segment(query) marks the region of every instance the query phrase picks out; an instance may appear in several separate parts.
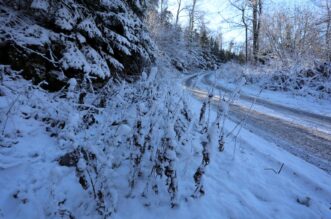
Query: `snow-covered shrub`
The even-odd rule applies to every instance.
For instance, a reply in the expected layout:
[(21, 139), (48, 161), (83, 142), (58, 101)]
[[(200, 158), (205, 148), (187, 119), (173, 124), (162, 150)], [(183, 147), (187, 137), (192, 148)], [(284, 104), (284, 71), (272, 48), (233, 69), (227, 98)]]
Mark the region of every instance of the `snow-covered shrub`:
[(217, 72), (218, 76), (222, 79), (227, 81), (230, 83), (235, 83), (240, 80), (241, 80), (245, 73), (245, 68), (246, 66), (239, 65), (238, 63), (233, 62), (229, 62), (224, 64), (223, 64), (219, 70)]
[(316, 98), (329, 99), (331, 98), (331, 63), (327, 62), (322, 63), (317, 61), (314, 64), (306, 66), (302, 63), (294, 64), (290, 66), (274, 65), (276, 64), (255, 66), (247, 65), (241, 65), (234, 63), (225, 63), (218, 71), (219, 79), (228, 81), (227, 82), (236, 84), (243, 79), (244, 77), (247, 85), (257, 85), (264, 89), (276, 91), (288, 92), (300, 96), (311, 96)]
[[(116, 84), (110, 81), (101, 89), (94, 93), (88, 92), (89, 87), (82, 87), (73, 77), (69, 80), (67, 86), (61, 91), (49, 93), (22, 79), (19, 72), (11, 70), (9, 66), (1, 66), (0, 70), (3, 77), (0, 87), (0, 124), (1, 130), (0, 153), (6, 153), (6, 164), (2, 168), (15, 166), (17, 156), (26, 156), (27, 172), (14, 174), (21, 169), (11, 169), (11, 173), (26, 182), (34, 181), (29, 188), (22, 188), (19, 180), (13, 182), (1, 196), (16, 208), (24, 212), (31, 209), (31, 205), (19, 204), (18, 199), (28, 203), (35, 203), (39, 210), (33, 217), (38, 218), (42, 217), (109, 218), (116, 213), (117, 206), (124, 203), (127, 198), (135, 199), (144, 206), (167, 205), (174, 208), (186, 200), (203, 195), (203, 175), (209, 162), (212, 148), (217, 149), (218, 136), (213, 134), (214, 127), (209, 127), (209, 111), (211, 96), (204, 106), (204, 112), (199, 121), (189, 109), (186, 98), (169, 78), (164, 79), (156, 78), (156, 68), (148, 76), (144, 73), (142, 79), (133, 84)], [(6, 215), (8, 206), (0, 201), (1, 205)]]
[(308, 68), (302, 68), (294, 67), (277, 72), (268, 77), (270, 78), (268, 82), (266, 82), (265, 87), (266, 89), (273, 90), (288, 91), (298, 95), (307, 96), (305, 95), (313, 96), (319, 98), (331, 98), (331, 63), (316, 63), (316, 65), (312, 67)]
[(206, 166), (209, 164), (210, 160), (210, 151), (211, 153), (210, 147), (211, 147), (210, 143), (209, 126), (209, 121), (205, 119), (208, 113), (208, 108), (210, 107), (211, 101), (212, 96), (208, 96), (208, 98), (204, 101), (202, 106), (200, 110), (199, 123), (199, 127), (201, 135), (201, 139), (200, 139), (202, 147), (202, 158), (200, 166), (197, 169), (194, 175), (195, 186), (196, 186), (194, 193), (192, 196), (194, 197), (198, 197), (205, 194), (204, 188), (203, 185), (203, 176), (205, 173)]
[[(60, 2), (58, 5), (54, 18), (55, 18), (55, 25), (59, 28), (63, 30), (70, 31), (76, 26), (78, 18), (74, 11), (71, 11), (71, 10), (67, 5)], [(77, 10), (74, 4), (73, 5), (73, 1), (68, 1), (69, 4), (73, 6), (74, 10)]]
[(91, 39), (97, 38), (98, 37), (102, 37), (102, 34), (98, 27), (96, 25), (93, 19), (91, 18), (87, 18), (78, 24), (77, 28), (81, 30), (84, 33)]
[(35, 84), (45, 81), (42, 85), (43, 88), (54, 91), (60, 90), (71, 77), (78, 79), (78, 83), (84, 83), (83, 78), (89, 78), (89, 83), (105, 85), (111, 77), (125, 77), (138, 76), (154, 62), (154, 46), (150, 39), (141, 17), (144, 4), (139, 1), (126, 1), (122, 0), (110, 1), (89, 1), (65, 0), (57, 1), (45, 0), (13, 1), (5, 0), (0, 6), (0, 19), (1, 27), (0, 36), (1, 42), (0, 49), (4, 52), (0, 56), (0, 64), (8, 64), (17, 70), (23, 70), (22, 73), (26, 79), (32, 79)]

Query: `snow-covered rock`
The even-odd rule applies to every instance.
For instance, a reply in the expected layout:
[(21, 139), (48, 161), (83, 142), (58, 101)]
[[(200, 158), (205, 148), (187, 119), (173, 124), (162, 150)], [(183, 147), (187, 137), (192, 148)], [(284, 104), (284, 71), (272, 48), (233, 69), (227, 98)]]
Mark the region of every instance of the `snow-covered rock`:
[(0, 38), (1, 42), (0, 48), (3, 52), (0, 56), (0, 64), (10, 65), (17, 70), (22, 70), (22, 75), (27, 79), (31, 79), (36, 85), (45, 80), (48, 83), (42, 83), (42, 87), (52, 91), (60, 90), (70, 78), (76, 78), (79, 84), (105, 84), (112, 76), (123, 77), (139, 76), (154, 60), (154, 47), (149, 37), (141, 18), (144, 5), (139, 1), (126, 1), (122, 0), (110, 1), (88, 1), (68, 0), (58, 1), (42, 0), (14, 1), (4, 0), (0, 7), (0, 21), (1, 25)]

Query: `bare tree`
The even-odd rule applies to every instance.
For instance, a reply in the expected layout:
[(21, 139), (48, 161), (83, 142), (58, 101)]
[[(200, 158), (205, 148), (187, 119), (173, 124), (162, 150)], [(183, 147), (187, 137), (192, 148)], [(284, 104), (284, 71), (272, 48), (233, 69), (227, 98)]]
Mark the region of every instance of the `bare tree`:
[(326, 37), (327, 51), (328, 60), (331, 61), (331, 30), (331, 1), (329, 0), (325, 0), (325, 6), (327, 13), (326, 21), (327, 25)]
[(250, 0), (251, 2), (252, 10), (252, 14), (253, 20), (252, 18), (253, 28), (253, 55), (255, 62), (258, 60), (259, 46), (259, 39), (261, 24), (262, 6), (262, 0)]
[(179, 18), (180, 14), (185, 8), (182, 7), (182, 0), (177, 0), (177, 5), (176, 16), (175, 25), (178, 26)]
[(188, 6), (189, 16), (189, 34), (192, 35), (194, 30), (195, 20), (197, 13), (196, 15), (196, 11), (197, 1), (199, 0), (192, 0), (192, 4), (189, 8)]
[[(246, 15), (247, 11), (248, 4), (247, 0), (229, 0), (230, 5), (234, 7), (236, 9), (240, 11), (241, 15), (241, 24), (239, 24), (239, 26), (242, 26), (245, 30), (245, 61), (248, 62), (248, 27), (249, 29), (247, 14)], [(230, 23), (234, 23), (233, 21), (230, 21)], [(236, 24), (238, 25), (238, 23), (235, 23)]]
[(322, 56), (321, 48), (323, 47), (324, 41), (320, 32), (320, 30), (316, 25), (316, 16), (314, 12), (309, 9), (299, 8), (295, 8), (293, 9), (281, 9), (272, 13), (266, 18), (264, 20), (261, 32), (260, 43), (262, 43), (265, 50), (264, 52), (273, 53), (286, 65), (291, 63), (287, 61), (298, 59), (302, 60), (305, 57), (310, 58), (311, 56), (318, 57)]
[(322, 9), (322, 16), (318, 22), (317, 25), (320, 26), (320, 25), (324, 26), (325, 36), (325, 43), (326, 47), (325, 52), (326, 57), (330, 62), (331, 60), (331, 0), (312, 0), (312, 2), (320, 8)]
[(248, 60), (248, 33), (250, 29), (252, 31), (253, 45), (253, 56), (255, 61), (259, 60), (258, 59), (259, 47), (259, 38), (261, 26), (262, 14), (262, 0), (229, 0), (230, 5), (240, 12), (241, 20), (239, 25), (244, 28), (245, 32), (245, 55), (246, 63)]

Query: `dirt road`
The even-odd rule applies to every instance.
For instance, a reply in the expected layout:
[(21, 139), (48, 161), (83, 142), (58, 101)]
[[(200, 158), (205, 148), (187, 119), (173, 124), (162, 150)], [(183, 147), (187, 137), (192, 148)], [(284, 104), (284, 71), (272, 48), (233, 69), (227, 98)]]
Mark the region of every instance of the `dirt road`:
[[(243, 94), (240, 94), (240, 100), (248, 101), (268, 109), (281, 113), (282, 117), (277, 116), (273, 113), (270, 113), (266, 110), (262, 110), (257, 107), (251, 109), (247, 105), (237, 101), (230, 105), (229, 118), (233, 121), (237, 123), (241, 121), (245, 118), (245, 128), (269, 141), (271, 141), (295, 155), (320, 168), (331, 174), (331, 118), (329, 117), (312, 113), (271, 102), (270, 101)], [(210, 74), (206, 74), (202, 76), (195, 75), (186, 79), (184, 83), (188, 90), (192, 92), (198, 99), (204, 99), (208, 96), (206, 89), (201, 88), (196, 86), (197, 80), (215, 89), (220, 89), (224, 92), (230, 92), (232, 91), (219, 85), (215, 85), (210, 78)], [(321, 129), (313, 128), (311, 127), (321, 127)], [(215, 96), (216, 100), (220, 97)]]

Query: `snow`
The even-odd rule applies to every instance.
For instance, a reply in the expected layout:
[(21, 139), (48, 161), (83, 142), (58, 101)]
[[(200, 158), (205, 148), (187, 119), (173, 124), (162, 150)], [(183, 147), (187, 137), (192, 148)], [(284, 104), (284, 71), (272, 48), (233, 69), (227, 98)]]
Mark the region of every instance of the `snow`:
[[(200, 200), (189, 200), (176, 209), (170, 210), (166, 207), (162, 206), (154, 206), (153, 209), (141, 207), (135, 200), (123, 200), (126, 204), (121, 206), (115, 218), (189, 218), (286, 218), (328, 218), (331, 210), (331, 187), (330, 182), (331, 178), (328, 174), (271, 143), (251, 133), (250, 131), (243, 129), (240, 134), (240, 140), (237, 144), (235, 153), (234, 154), (235, 146), (231, 138), (227, 139), (224, 153), (213, 154), (210, 166), (208, 166), (206, 176), (204, 180), (206, 191), (206, 195)], [(201, 106), (201, 102), (191, 98), (189, 104), (195, 111), (199, 110)], [(310, 199), (310, 207), (298, 203), (297, 199), (301, 200), (307, 197)], [(266, 169), (272, 168), (278, 171), (284, 162), (284, 166), (280, 174), (275, 174), (274, 172)], [(236, 125), (227, 120), (226, 129), (230, 130)]]
[[(259, 66), (241, 65), (231, 62), (223, 65), (216, 71), (213, 72), (206, 78), (209, 82), (219, 84), (226, 88), (232, 90), (238, 86), (238, 82), (244, 77), (246, 80), (246, 84), (240, 88), (244, 94), (252, 96), (258, 96), (258, 98), (265, 99), (278, 104), (300, 109), (317, 114), (326, 115), (326, 116), (331, 115), (330, 99), (331, 77), (327, 76), (330, 66), (328, 63), (316, 63), (308, 68), (297, 64), (287, 68), (280, 68), (277, 66), (270, 66), (266, 65)], [(296, 87), (297, 83), (302, 83), (301, 88)]]
[[(46, 0), (33, 0), (29, 1), (7, 1), (0, 5), (0, 22), (3, 27), (0, 32), (0, 39), (2, 47), (10, 49), (9, 56), (3, 58), (3, 63), (15, 65), (20, 69), (33, 55), (32, 66), (24, 67), (29, 73), (25, 72), (36, 83), (43, 81), (50, 82), (47, 87), (44, 82), (43, 87), (56, 90), (70, 78), (75, 76), (88, 80), (90, 84), (105, 84), (111, 75), (117, 77), (122, 74), (131, 75), (139, 75), (145, 66), (149, 66), (154, 59), (154, 46), (144, 25), (142, 20), (133, 9), (135, 5), (140, 6), (136, 1), (128, 3), (123, 0), (104, 0), (99, 2), (97, 7), (93, 1), (86, 3), (74, 0), (57, 1), (53, 2)], [(17, 53), (22, 60), (18, 62), (13, 55)], [(58, 81), (57, 85), (53, 86), (51, 81)], [(142, 63), (136, 63), (133, 59), (139, 59)], [(47, 69), (47, 73), (42, 72), (42, 69)], [(56, 77), (60, 73), (64, 77)]]
[(73, 16), (65, 5), (61, 5), (61, 7), (56, 11), (55, 18), (55, 24), (61, 28), (61, 29), (70, 31), (71, 30), (73, 29), (76, 24), (77, 20), (77, 18)]
[(119, 136), (126, 136), (132, 131), (130, 127), (129, 126), (125, 124), (121, 124), (118, 128), (118, 132)]
[(83, 48), (82, 51), (85, 56), (88, 63), (90, 67), (90, 71), (88, 73), (98, 77), (99, 78), (104, 79), (110, 76), (110, 71), (108, 67), (107, 62), (101, 57), (99, 53), (98, 53), (92, 48), (87, 46)]
[[(308, 131), (330, 139), (331, 124), (299, 114), (278, 110), (258, 102), (253, 104), (242, 96), (247, 96), (285, 108), (316, 114), (322, 118), (331, 117), (331, 107), (327, 91), (330, 86), (327, 82), (320, 99), (315, 89), (312, 96), (308, 86), (297, 93), (261, 90), (262, 81), (254, 81), (258, 76), (249, 75), (243, 79), (241, 69), (231, 65), (216, 72), (196, 72), (198, 81), (193, 87), (184, 87), (181, 83), (187, 78), (175, 74), (170, 62), (175, 61), (177, 66), (183, 70), (188, 69), (192, 66), (214, 66), (214, 60), (206, 61), (202, 50), (196, 48), (188, 49), (181, 33), (174, 29), (159, 29), (160, 53), (167, 53), (165, 60), (157, 60), (158, 65), (143, 73), (141, 79), (133, 83), (107, 81), (106, 85), (90, 91), (84, 79), (102, 82), (121, 71), (131, 73), (113, 55), (122, 60), (139, 60), (152, 55), (153, 45), (143, 23), (127, 5), (133, 3), (138, 11), (143, 9), (143, 1), (102, 0), (94, 15), (83, 2), (68, 0), (50, 3), (46, 0), (33, 0), (26, 4), (34, 10), (18, 10), (2, 5), (0, 12), (0, 22), (5, 27), (0, 33), (0, 38), (9, 41), (13, 40), (13, 45), (47, 59), (64, 72), (58, 73), (68, 83), (61, 90), (50, 93), (22, 78), (20, 73), (0, 64), (0, 219), (45, 218), (233, 218), (331, 218), (331, 176), (326, 172), (278, 146), (275, 142), (228, 119), (227, 115), (232, 109), (232, 105), (240, 106), (248, 112), (255, 112), (297, 125)], [(204, 112), (199, 122), (203, 102), (195, 98), (192, 93), (202, 99), (209, 94), (204, 89), (214, 94), (210, 101), (204, 100)], [(32, 16), (33, 12), (42, 15), (49, 11), (50, 15), (46, 26), (42, 28), (42, 16)], [(234, 91), (234, 95), (225, 95), (217, 90), (212, 84)], [(224, 151), (220, 150), (220, 141), (224, 141)], [(111, 72), (108, 63), (114, 68), (118, 71)], [(133, 63), (133, 68), (143, 63)], [(317, 80), (316, 88), (323, 82)], [(149, 62), (154, 58), (150, 57), (144, 61)], [(54, 30), (46, 29), (58, 25)]]
[(61, 61), (63, 66), (66, 70), (70, 69), (80, 70), (87, 74), (88, 75), (96, 76), (99, 78), (104, 79), (110, 76), (110, 71), (106, 62), (92, 47), (85, 46), (80, 50), (75, 44), (71, 43), (69, 43)]
[(75, 78), (71, 78), (70, 80), (69, 78), (68, 85), (69, 83), (68, 91), (73, 92), (75, 89), (77, 85), (77, 80)]
[(16, 42), (21, 46), (32, 45), (36, 45), (41, 46), (46, 44), (50, 42), (50, 38), (51, 34), (44, 28), (36, 24), (27, 23), (23, 23), (22, 20), (19, 19), (15, 21), (11, 21), (11, 20), (1, 15), (0, 19), (0, 23), (2, 23), (6, 25), (10, 25), (10, 22), (14, 23), (14, 26), (10, 28), (5, 28), (5, 32), (0, 33), (0, 38), (3, 34), (4, 39), (5, 38), (9, 36), (9, 40), (13, 40)]
[(82, 21), (82, 22), (78, 24), (78, 29), (82, 30), (82, 31), (87, 33), (89, 38), (93, 39), (94, 38), (98, 37), (102, 37), (102, 33), (101, 32), (96, 25), (94, 21), (90, 18), (87, 18)]
[(121, 6), (121, 8), (125, 8), (124, 5), (125, 4), (121, 1), (115, 0), (101, 0), (100, 3), (101, 4), (110, 8), (116, 6), (120, 8)]
[[(47, 180), (56, 178), (51, 173), (54, 169), (58, 168), (54, 160), (58, 154), (56, 150), (55, 143), (36, 121), (30, 118), (28, 123), (24, 119), (12, 116), (6, 127), (6, 132), (14, 131), (17, 133), (19, 130), (19, 136), (15, 146), (15, 150), (3, 148), (0, 149), (0, 172), (1, 177), (0, 184), (0, 192), (1, 196), (0, 201), (0, 217), (9, 218), (42, 218), (44, 214), (42, 207), (46, 198), (45, 193), (35, 193), (36, 190), (43, 190), (48, 188), (50, 182)], [(17, 194), (17, 198), (14, 198), (15, 194)]]
[[(240, 87), (240, 93), (247, 96), (258, 99), (264, 100), (278, 105), (292, 108), (307, 112), (312, 113), (323, 116), (331, 116), (331, 106), (329, 100), (314, 98), (315, 97), (305, 96), (305, 97), (293, 95), (293, 94), (278, 91), (270, 91), (262, 89), (258, 86), (250, 85), (246, 85), (242, 82), (239, 83), (235, 82), (229, 82), (219, 78), (217, 76), (218, 73), (214, 71), (202, 71), (198, 73), (200, 76), (205, 78), (202, 80), (196, 80), (200, 82), (196, 86), (203, 88), (211, 89), (210, 86), (218, 85), (226, 89), (231, 90), (235, 92)], [(239, 103), (246, 105), (250, 105), (253, 103), (240, 99)], [(254, 102), (254, 107), (262, 107), (257, 105), (259, 104)]]
[(83, 44), (86, 43), (86, 38), (82, 35), (78, 33), (77, 35), (76, 35), (79, 42), (79, 43)]
[(61, 60), (63, 66), (66, 70), (70, 68), (78, 70), (82, 70), (85, 72), (89, 72), (89, 70), (90, 70), (85, 57), (84, 55), (75, 44), (71, 43), (70, 42), (67, 46), (66, 51), (64, 54), (62, 59)]
[(39, 9), (47, 12), (49, 5), (48, 1), (46, 0), (33, 0), (30, 7), (34, 9)]
[[(328, 100), (322, 100), (311, 97), (303, 97), (295, 96), (281, 92), (270, 91), (262, 90), (257, 87), (248, 86), (244, 86), (244, 83), (231, 84), (221, 80), (214, 80), (215, 72), (200, 72), (201, 75), (205, 76), (203, 80), (199, 80), (198, 87), (206, 89), (210, 89), (210, 86), (219, 85), (227, 89), (232, 90), (235, 94), (239, 87), (241, 95), (248, 95), (253, 99), (267, 101), (273, 104), (275, 104), (281, 107), (287, 107), (305, 112), (323, 116), (331, 117), (331, 106)], [(240, 98), (233, 102), (239, 106), (244, 107), (248, 110), (252, 110), (269, 115), (273, 117), (288, 121), (288, 122), (309, 128), (311, 130), (328, 134), (331, 134), (331, 125), (326, 122), (321, 123), (321, 122), (308, 118), (298, 113), (299, 114), (290, 113), (287, 111), (276, 110), (261, 103)], [(201, 96), (206, 94), (198, 90), (193, 91), (197, 93), (201, 92)], [(219, 95), (217, 95), (213, 98), (220, 99)]]
[[(262, 89), (262, 93), (260, 86), (252, 85), (241, 86), (242, 93), (255, 97), (256, 97), (286, 106), (297, 109), (300, 109), (305, 111), (327, 116), (331, 116), (331, 109), (330, 100), (324, 99), (319, 99), (314, 97), (306, 96), (305, 97), (294, 95), (290, 93), (273, 91)], [(219, 84), (227, 88), (232, 90), (239, 86), (235, 83), (228, 83), (222, 79), (218, 79), (215, 84)], [(210, 75), (209, 79), (211, 79), (214, 83), (214, 76)]]
[[(229, 120), (225, 120), (225, 151), (218, 152), (216, 139), (218, 134), (215, 128), (216, 107), (207, 108), (206, 120), (212, 125), (208, 133), (211, 140), (211, 159), (203, 179), (205, 195), (198, 199), (190, 197), (195, 188), (192, 184), (193, 173), (200, 164), (201, 153), (200, 135), (194, 131), (198, 127), (194, 122), (186, 123), (179, 112), (184, 109), (180, 99), (185, 99), (190, 110), (188, 114), (197, 121), (202, 103), (179, 87), (183, 79), (168, 72), (168, 77), (155, 88), (158, 79), (158, 68), (153, 68), (149, 76), (135, 86), (129, 86), (124, 83), (115, 89), (111, 101), (105, 109), (90, 106), (87, 110), (76, 110), (74, 100), (79, 96), (75, 92), (77, 81), (70, 78), (68, 90), (71, 94), (67, 99), (59, 98), (61, 93), (49, 94), (21, 79), (12, 80), (6, 74), (0, 88), (6, 95), (0, 97), (0, 126), (6, 135), (0, 135), (11, 148), (3, 147), (4, 140), (0, 142), (0, 218), (57, 218), (74, 216), (78, 218), (102, 218), (96, 211), (97, 205), (91, 188), (83, 189), (76, 175), (88, 170), (93, 178), (96, 188), (107, 192), (112, 198), (105, 197), (106, 212), (116, 205), (116, 211), (111, 218), (268, 218), (329, 218), (331, 211), (331, 176), (327, 173), (246, 129), (242, 128), (237, 139), (231, 131), (237, 125)], [(175, 199), (180, 206), (170, 209), (168, 189), (165, 178), (154, 178), (149, 182), (158, 184), (160, 194), (156, 196), (149, 186), (146, 190), (144, 180), (149, 177), (145, 174), (132, 191), (128, 190), (128, 177), (132, 173), (127, 164), (128, 154), (133, 155), (140, 152), (126, 140), (133, 134), (137, 134), (140, 144), (146, 141), (139, 133), (148, 133), (151, 124), (153, 128), (151, 143), (155, 153), (147, 154), (153, 157), (160, 146), (160, 139), (166, 135), (173, 140), (177, 138), (173, 128), (177, 123), (173, 122), (174, 114), (178, 116), (184, 127), (180, 140), (169, 141), (177, 150), (168, 147), (165, 151), (169, 163), (162, 163), (176, 168), (178, 193)], [(59, 156), (78, 148), (83, 148), (97, 155), (98, 159), (94, 166), (81, 157), (78, 161), (77, 168), (58, 165)], [(98, 124), (84, 128), (82, 118), (94, 109), (99, 112), (93, 114)], [(153, 92), (157, 90), (157, 104), (152, 104), (148, 101), (136, 103), (137, 98), (146, 98), (146, 93)], [(50, 118), (60, 122), (65, 121), (64, 129), (53, 127), (46, 122)], [(143, 173), (149, 172), (148, 159), (144, 159), (140, 167)], [(89, 107), (89, 102), (95, 97), (88, 95), (86, 103), (82, 107)], [(141, 130), (137, 132), (136, 121), (141, 122)], [(51, 137), (50, 133), (59, 133), (59, 137)], [(141, 197), (141, 191), (146, 191), (146, 198)], [(98, 169), (98, 176), (93, 171), (94, 167)], [(167, 92), (163, 91), (163, 85), (167, 85)], [(111, 147), (104, 147), (107, 141)], [(172, 95), (162, 96), (168, 92)], [(226, 109), (227, 105), (219, 106)], [(4, 127), (6, 117), (8, 121)]]

